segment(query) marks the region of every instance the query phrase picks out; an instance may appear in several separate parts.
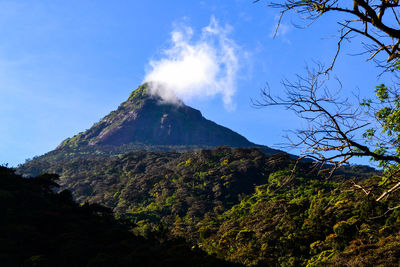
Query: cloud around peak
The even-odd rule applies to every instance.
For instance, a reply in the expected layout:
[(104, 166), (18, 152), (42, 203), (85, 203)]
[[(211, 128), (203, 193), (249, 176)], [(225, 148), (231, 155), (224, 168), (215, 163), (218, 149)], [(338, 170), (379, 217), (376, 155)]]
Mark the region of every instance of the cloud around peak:
[(164, 101), (172, 103), (177, 103), (177, 97), (184, 100), (190, 100), (194, 98), (199, 98), (212, 97), (216, 95), (221, 95), (225, 108), (229, 110), (234, 109), (233, 97), (236, 91), (236, 78), (239, 67), (239, 46), (228, 36), (233, 29), (228, 25), (222, 27), (214, 17), (211, 18), (209, 25), (203, 28), (200, 34), (195, 38), (194, 30), (190, 27), (182, 24), (171, 32), (171, 44), (167, 49), (163, 50), (159, 59), (150, 61), (148, 70), (145, 77), (144, 81), (150, 85), (150, 92), (160, 96)]

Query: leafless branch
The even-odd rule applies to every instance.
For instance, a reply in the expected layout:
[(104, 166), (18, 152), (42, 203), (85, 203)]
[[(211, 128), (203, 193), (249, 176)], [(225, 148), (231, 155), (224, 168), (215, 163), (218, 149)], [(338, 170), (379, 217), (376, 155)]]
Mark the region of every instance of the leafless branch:
[(339, 89), (335, 92), (331, 92), (326, 86), (327, 77), (322, 70), (323, 66), (319, 65), (316, 70), (307, 69), (307, 76), (303, 76), (297, 75), (297, 80), (293, 82), (286, 80), (282, 82), (285, 89), (285, 97), (279, 97), (272, 96), (268, 87), (261, 92), (261, 99), (257, 101), (253, 101), (253, 105), (258, 107), (273, 106), (283, 106), (287, 109), (293, 111), (300, 118), (308, 122), (308, 128), (294, 130), (295, 139), (290, 139), (290, 146), (299, 148), (302, 152), (302, 155), (314, 160), (321, 165), (328, 163), (336, 167), (346, 164), (352, 157), (370, 157), (377, 161), (385, 160), (389, 162), (400, 163), (400, 158), (394, 153), (389, 153), (385, 154), (374, 152), (375, 150), (362, 142), (362, 140), (357, 138), (359, 131), (370, 125), (370, 121), (364, 117), (365, 111), (360, 108), (354, 108), (352, 104), (346, 99), (339, 98), (339, 93), (342, 85), (338, 81)]
[[(369, 47), (367, 51), (370, 55), (367, 59), (375, 58), (379, 53), (384, 51), (387, 55), (386, 62), (380, 61), (379, 66), (383, 66), (388, 69), (392, 69), (400, 60), (400, 51), (399, 47), (400, 35), (400, 24), (398, 7), (400, 7), (398, 0), (357, 0), (350, 1), (346, 0), (310, 0), (306, 1), (300, 0), (286, 0), (277, 2), (270, 2), (268, 6), (280, 9), (280, 16), (275, 33), (276, 34), (283, 18), (286, 13), (293, 12), (299, 14), (307, 27), (308, 23), (305, 21), (311, 21), (313, 22), (328, 13), (336, 12), (346, 14), (347, 18), (343, 21), (337, 22), (341, 27), (338, 36), (338, 46), (330, 67), (325, 70), (326, 73), (332, 70), (340, 51), (342, 42), (350, 32), (363, 37), (370, 41), (374, 45)], [(258, 2), (261, 0), (257, 0), (253, 2)]]

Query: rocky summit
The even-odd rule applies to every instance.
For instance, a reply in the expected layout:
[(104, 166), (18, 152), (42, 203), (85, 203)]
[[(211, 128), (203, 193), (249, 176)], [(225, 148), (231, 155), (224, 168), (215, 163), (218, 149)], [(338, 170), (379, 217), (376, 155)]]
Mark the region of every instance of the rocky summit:
[(250, 147), (256, 145), (237, 133), (227, 128), (217, 124), (203, 117), (200, 111), (187, 106), (182, 102), (175, 104), (167, 103), (163, 102), (161, 98), (157, 96), (150, 95), (148, 86), (144, 84), (131, 93), (127, 101), (123, 102), (117, 109), (106, 116), (99, 122), (94, 125), (90, 129), (64, 141), (58, 147), (58, 149), (67, 148), (73, 148), (89, 146), (119, 146), (129, 144), (160, 145), (167, 146), (190, 146), (211, 147), (224, 145), (232, 147)]

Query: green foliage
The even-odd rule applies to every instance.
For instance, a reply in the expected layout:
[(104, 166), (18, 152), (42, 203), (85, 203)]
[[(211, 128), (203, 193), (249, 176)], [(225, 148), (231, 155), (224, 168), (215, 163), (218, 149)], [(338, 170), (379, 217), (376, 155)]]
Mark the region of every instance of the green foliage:
[(162, 240), (162, 235), (149, 235), (147, 239), (132, 234), (129, 229), (132, 225), (125, 220), (116, 221), (110, 209), (104, 207), (97, 204), (87, 204), (79, 205), (74, 202), (68, 190), (55, 193), (57, 175), (42, 175), (35, 178), (26, 179), (14, 174), (13, 170), (0, 166), (0, 228), (0, 258), (1, 266), (228, 266), (232, 265), (212, 257), (197, 249), (192, 249), (182, 240), (173, 239), (167, 240)]
[[(293, 172), (294, 161), (286, 155), (267, 156), (255, 149), (234, 149), (220, 147), (215, 149), (181, 153), (173, 152), (136, 152), (113, 157), (100, 156), (94, 157), (78, 157), (45, 164), (31, 161), (19, 171), (36, 170), (57, 172), (61, 174), (61, 187), (72, 189), (75, 197), (81, 202), (99, 202), (113, 209), (119, 218), (135, 224), (132, 232), (151, 238), (155, 236), (162, 239), (181, 238), (193, 246), (220, 258), (250, 266), (304, 266), (339, 265), (342, 256), (350, 260), (368, 258), (372, 264), (382, 261), (369, 259), (370, 255), (387, 252), (398, 241), (392, 237), (399, 233), (400, 225), (399, 213), (395, 212), (379, 217), (396, 202), (378, 203), (370, 196), (380, 194), (379, 189), (373, 189), (368, 197), (352, 187), (353, 181), (366, 188), (371, 188), (381, 182), (380, 177), (370, 177), (378, 172), (366, 166), (342, 168), (327, 181), (324, 170), (313, 171), (309, 163), (299, 162)], [(354, 254), (360, 248), (364, 254)]]
[[(373, 152), (379, 155), (393, 156), (399, 158), (400, 156), (400, 98), (397, 90), (388, 87), (384, 84), (381, 84), (375, 87), (376, 100), (368, 99), (364, 99), (361, 104), (361, 106), (366, 107), (366, 112), (370, 114), (376, 121), (372, 128), (367, 129), (362, 136), (365, 140), (367, 144), (373, 148)], [(380, 166), (387, 168), (389, 170), (396, 166), (391, 161), (385, 158), (372, 158), (380, 162)]]

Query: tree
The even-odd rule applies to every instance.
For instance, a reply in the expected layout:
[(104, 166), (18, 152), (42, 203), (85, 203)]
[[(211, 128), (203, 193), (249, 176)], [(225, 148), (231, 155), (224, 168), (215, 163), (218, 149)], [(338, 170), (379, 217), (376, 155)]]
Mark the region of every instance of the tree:
[[(331, 65), (327, 70), (331, 70), (340, 51), (342, 41), (352, 38), (352, 34), (362, 36), (369, 42), (363, 43), (366, 50), (363, 52), (370, 54), (368, 60), (375, 59), (380, 66), (385, 66), (387, 70), (391, 69), (399, 65), (400, 55), (400, 25), (399, 0), (355, 0), (351, 1), (345, 0), (303, 0), (297, 1), (291, 0), (287, 0), (276, 3), (271, 3), (270, 6), (281, 10), (281, 15), (278, 23), (278, 27), (284, 15), (288, 12), (297, 12), (306, 23), (305, 26), (309, 25), (328, 13), (337, 12), (347, 16), (343, 21), (338, 21), (339, 28), (338, 41), (338, 48)], [(387, 57), (385, 63), (377, 58), (377, 54), (386, 53)], [(254, 1), (259, 2), (260, 0)]]
[[(288, 0), (277, 3), (271, 3), (270, 6), (280, 9), (281, 15), (278, 25), (285, 14), (292, 11), (298, 13), (308, 26), (326, 13), (338, 12), (346, 15), (344, 21), (339, 21), (338, 48), (329, 67), (325, 68), (320, 64), (314, 69), (307, 68), (307, 75), (297, 75), (296, 81), (283, 80), (283, 85), (286, 90), (286, 97), (276, 97), (271, 95), (268, 88), (261, 92), (261, 99), (254, 103), (258, 106), (270, 106), (279, 105), (295, 112), (297, 116), (308, 122), (308, 128), (293, 131), (295, 138), (289, 138), (291, 145), (302, 148), (302, 156), (314, 159), (317, 164), (331, 163), (334, 168), (347, 163), (354, 157), (369, 157), (384, 168), (384, 184), (390, 188), (377, 197), (378, 201), (388, 197), (390, 193), (400, 188), (400, 91), (396, 82), (390, 87), (382, 84), (375, 87), (376, 99), (359, 99), (359, 105), (354, 105), (348, 100), (340, 97), (341, 84), (339, 80), (337, 90), (333, 91), (329, 89), (326, 84), (340, 51), (342, 41), (357, 36), (365, 37), (364, 46), (366, 50), (359, 53), (370, 53), (368, 60), (374, 59), (379, 67), (384, 67), (384, 71), (393, 73), (393, 80), (399, 81), (397, 74), (400, 67), (400, 25), (399, 0), (368, 1), (364, 0), (345, 1), (335, 0), (306, 0), (298, 1)], [(387, 57), (384, 62), (378, 55), (385, 53)]]

